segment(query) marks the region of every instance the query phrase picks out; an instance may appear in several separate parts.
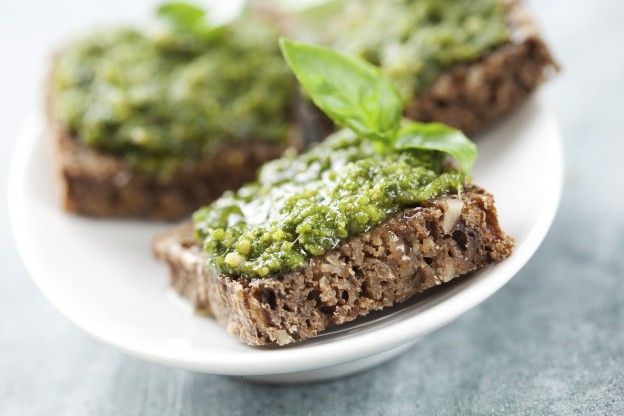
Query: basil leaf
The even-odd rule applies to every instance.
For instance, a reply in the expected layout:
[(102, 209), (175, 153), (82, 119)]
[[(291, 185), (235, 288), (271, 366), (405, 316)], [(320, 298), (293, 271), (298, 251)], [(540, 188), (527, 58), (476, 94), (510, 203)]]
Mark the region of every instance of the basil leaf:
[(458, 164), (460, 169), (465, 173), (469, 174), (472, 167), (477, 157), (477, 150), (476, 145), (472, 142), (459, 130), (450, 127), (441, 123), (428, 123), (408, 122), (399, 131), (398, 136), (394, 145), (397, 150), (414, 149), (430, 150), (441, 151), (451, 156)]
[(157, 10), (157, 15), (168, 23), (172, 28), (181, 32), (189, 33), (203, 40), (210, 40), (220, 35), (224, 30), (224, 26), (212, 25), (207, 19), (207, 14), (205, 10), (198, 6), (184, 2), (168, 2), (160, 5)]
[(161, 4), (158, 8), (156, 12), (158, 16), (162, 18), (175, 27), (189, 30), (195, 27), (198, 23), (202, 22), (206, 12), (201, 8), (190, 3), (182, 2), (169, 2)]
[(282, 38), (280, 42), (280, 47), (287, 62), (305, 91), (315, 104), (333, 120), (337, 125), (349, 128), (361, 136), (373, 139), (387, 141), (393, 140), (399, 128), (402, 110), (402, 102), (394, 85), (378, 68), (360, 59), (326, 48), (310, 44), (295, 42)]

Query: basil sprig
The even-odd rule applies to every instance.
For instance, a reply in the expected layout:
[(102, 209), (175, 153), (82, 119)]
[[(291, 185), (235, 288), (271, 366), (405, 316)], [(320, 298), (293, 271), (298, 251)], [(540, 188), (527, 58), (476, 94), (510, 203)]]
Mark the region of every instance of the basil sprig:
[(356, 134), (381, 142), (398, 150), (414, 149), (443, 152), (452, 157), (462, 172), (469, 174), (477, 155), (476, 147), (461, 131), (440, 123), (422, 123), (406, 120), (402, 121), (403, 105), (395, 86), (378, 68), (363, 60), (325, 47), (293, 41), (281, 37), (280, 47), (287, 62), (305, 91), (312, 101), (338, 125), (353, 130)]
[(207, 39), (219, 34), (222, 30), (223, 26), (214, 25), (209, 20), (206, 11), (202, 8), (189, 2), (179, 1), (161, 3), (156, 10), (156, 14), (159, 18), (167, 23), (175, 30), (192, 34), (200, 38)]

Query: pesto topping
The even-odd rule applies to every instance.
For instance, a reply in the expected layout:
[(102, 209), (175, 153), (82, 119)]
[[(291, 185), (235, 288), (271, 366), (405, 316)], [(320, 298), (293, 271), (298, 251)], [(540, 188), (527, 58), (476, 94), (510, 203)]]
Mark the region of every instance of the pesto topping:
[(194, 216), (196, 236), (203, 244), (213, 266), (228, 275), (251, 277), (265, 277), (277, 273), (295, 270), (305, 265), (310, 256), (316, 256), (336, 247), (343, 238), (369, 230), (403, 208), (413, 206), (440, 195), (459, 190), (469, 179), (467, 175), (456, 170), (444, 171), (443, 166), (444, 155), (440, 152), (409, 150), (397, 151), (359, 137), (349, 130), (342, 130), (330, 137), (323, 143), (300, 155), (288, 155), (267, 164), (260, 171), (258, 181), (245, 186), (236, 192), (228, 192), (212, 204), (198, 211)]
[(507, 41), (509, 37), (503, 2), (499, 0), (349, 0), (343, 11), (333, 20), (333, 27), (330, 31), (331, 43), (338, 49), (357, 55), (382, 68), (395, 82), (404, 101), (408, 102), (436, 79), (441, 72), (453, 64), (477, 60), (491, 49)]
[(67, 46), (59, 56), (54, 70), (55, 106), (60, 120), (67, 129), (86, 144), (96, 149), (122, 155), (135, 167), (151, 171), (165, 171), (185, 160), (201, 156), (225, 141), (243, 142), (251, 140), (283, 141), (287, 138), (288, 115), (293, 85), (292, 77), (279, 52), (276, 33), (259, 22), (243, 20), (228, 26), (217, 28), (204, 37), (192, 33), (163, 27), (151, 32), (125, 28), (96, 32)]

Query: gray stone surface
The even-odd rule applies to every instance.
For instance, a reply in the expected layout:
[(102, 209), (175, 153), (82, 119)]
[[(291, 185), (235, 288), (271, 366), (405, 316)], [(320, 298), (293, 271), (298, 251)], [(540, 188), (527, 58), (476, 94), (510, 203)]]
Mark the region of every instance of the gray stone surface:
[(624, 92), (624, 1), (553, 0), (531, 4), (565, 69), (563, 74), (545, 90), (548, 99), (558, 114), (565, 140), (567, 170), (563, 202), (551, 233), (530, 263), (500, 292), (452, 324), (431, 335), (401, 357), (374, 370), (353, 377), (322, 384), (286, 387), (250, 385), (236, 380), (161, 367), (126, 356), (89, 338), (62, 318), (35, 289), (19, 259), (10, 235), (6, 209), (6, 175), (10, 153), (24, 117), (30, 112), (37, 99), (38, 83), (47, 50), (68, 32), (112, 16), (141, 16), (150, 6), (132, 1), (87, 2), (81, 0), (0, 2), (0, 130), (0, 384), (0, 415), (94, 415), (157, 414), (180, 415), (219, 414), (359, 414), (363, 415), (422, 414), (516, 414), (607, 415), (624, 414), (624, 209), (622, 164), (624, 108), (621, 97)]

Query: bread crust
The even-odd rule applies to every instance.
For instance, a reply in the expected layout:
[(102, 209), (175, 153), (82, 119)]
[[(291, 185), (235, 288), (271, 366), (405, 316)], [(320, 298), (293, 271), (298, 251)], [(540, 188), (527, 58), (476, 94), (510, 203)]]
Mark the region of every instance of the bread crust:
[(212, 314), (234, 337), (249, 345), (285, 345), (315, 336), (329, 327), (351, 321), (372, 311), (379, 310), (407, 300), (416, 294), (504, 259), (511, 255), (513, 240), (500, 229), (492, 195), (477, 187), (470, 187), (460, 196), (443, 196), (417, 207), (403, 210), (369, 232), (351, 237), (324, 255), (312, 258), (303, 270), (267, 278), (247, 279), (221, 275), (208, 266), (207, 258), (194, 240), (190, 223), (185, 224), (156, 238), (154, 245), (154, 254), (168, 266), (173, 288), (193, 303), (198, 310)]

